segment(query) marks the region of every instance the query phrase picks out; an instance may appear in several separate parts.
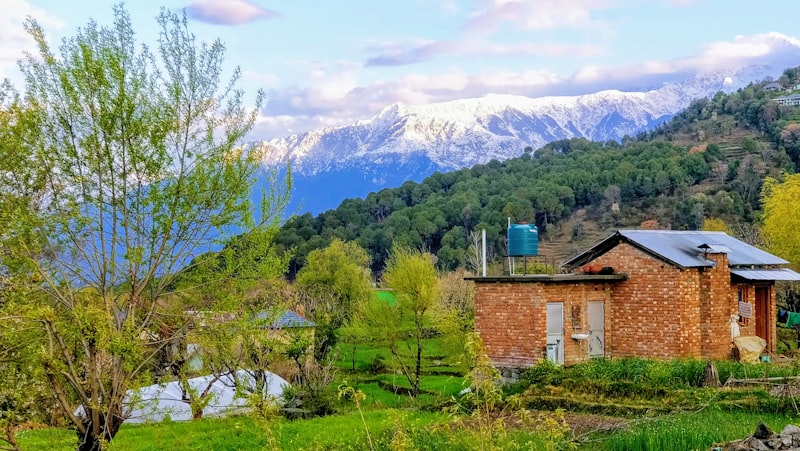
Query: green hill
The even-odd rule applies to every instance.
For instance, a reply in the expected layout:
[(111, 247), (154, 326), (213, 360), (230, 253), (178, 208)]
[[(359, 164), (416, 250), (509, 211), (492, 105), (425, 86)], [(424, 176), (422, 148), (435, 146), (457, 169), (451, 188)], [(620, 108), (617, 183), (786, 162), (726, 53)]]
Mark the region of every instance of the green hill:
[[(620, 227), (650, 227), (697, 230), (707, 218), (723, 218), (729, 225), (752, 224), (758, 216), (760, 188), (766, 176), (778, 177), (782, 171), (795, 172), (800, 162), (800, 113), (797, 107), (780, 105), (771, 99), (786, 93), (765, 92), (760, 85), (751, 85), (729, 95), (718, 94), (712, 99), (699, 99), (680, 114), (657, 129), (621, 142), (596, 143), (581, 139), (557, 141), (537, 150), (527, 149), (523, 157), (489, 163), (447, 173), (435, 173), (420, 183), (406, 182), (402, 186), (373, 193), (362, 199), (346, 199), (339, 207), (316, 216), (305, 214), (288, 220), (276, 238), (279, 250), (295, 250), (289, 273), (290, 278), (302, 267), (309, 251), (326, 246), (334, 238), (357, 242), (372, 255), (372, 270), (379, 274), (393, 244), (402, 244), (427, 249), (436, 255), (442, 271), (469, 266), (469, 250), (481, 228), (487, 231), (489, 254), (494, 272), (501, 272), (506, 245), (505, 237), (507, 221), (536, 223), (540, 233), (540, 262), (556, 264)], [(794, 86), (798, 80), (793, 68), (780, 79), (785, 86)]]

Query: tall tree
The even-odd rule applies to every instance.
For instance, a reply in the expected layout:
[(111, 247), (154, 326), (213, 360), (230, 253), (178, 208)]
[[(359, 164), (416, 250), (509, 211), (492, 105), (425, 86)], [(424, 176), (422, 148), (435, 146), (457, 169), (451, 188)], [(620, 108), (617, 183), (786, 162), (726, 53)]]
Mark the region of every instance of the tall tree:
[(315, 349), (315, 358), (322, 361), (337, 341), (336, 330), (349, 321), (356, 306), (368, 298), (371, 285), (371, 279), (369, 267), (370, 258), (366, 251), (355, 243), (335, 239), (325, 248), (312, 251), (308, 254), (307, 263), (297, 275), (296, 284), (305, 291), (302, 298), (306, 313), (317, 325)]
[[(28, 122), (25, 147), (15, 149), (25, 159), (18, 166), (38, 169), (25, 187), (2, 186), (16, 197), (28, 199), (2, 218), (3, 270), (13, 276), (23, 273), (35, 274), (37, 282), (23, 287), (31, 292), (6, 321), (26, 320), (40, 326), (42, 340), (37, 360), (59, 405), (77, 430), (80, 450), (95, 450), (114, 437), (127, 414), (126, 391), (140, 384), (167, 340), (157, 338), (161, 326), (186, 327), (186, 318), (176, 322), (174, 313), (214, 309), (214, 298), (184, 299), (169, 291), (174, 279), (189, 266), (203, 264), (197, 255), (224, 241), (228, 232), (275, 227), (285, 188), (276, 187), (278, 196), (264, 195), (259, 223), (255, 224), (250, 197), (260, 163), (260, 148), (240, 145), (252, 126), (263, 97), (259, 92), (253, 109), (244, 106), (244, 93), (237, 88), (238, 68), (227, 81), (223, 79), (224, 46), (218, 41), (200, 44), (188, 29), (186, 17), (163, 9), (158, 18), (160, 29), (156, 53), (139, 43), (125, 7), (115, 6), (113, 26), (101, 26), (92, 20), (54, 51), (37, 21), (29, 20), (25, 27), (39, 47), (20, 64), (26, 80), (25, 103), (36, 116)], [(218, 280), (237, 276), (235, 267), (218, 274)], [(35, 196), (24, 190), (34, 186)]]
[(800, 217), (797, 213), (798, 203), (800, 196), (800, 174), (785, 175), (781, 181), (771, 178), (765, 180), (762, 192), (763, 220), (762, 235), (770, 251), (787, 260), (796, 268), (800, 268), (800, 239), (797, 232), (800, 228)]
[[(421, 367), (426, 330), (433, 325), (434, 308), (439, 298), (439, 283), (434, 262), (435, 257), (429, 253), (402, 247), (396, 247), (392, 250), (383, 279), (386, 285), (393, 289), (396, 295), (396, 304), (380, 301), (367, 302), (360, 314), (360, 322), (372, 335), (373, 340), (388, 346), (396, 364), (411, 386), (412, 396), (417, 397), (420, 391)], [(408, 350), (415, 356), (410, 365), (406, 360)]]
[(434, 323), (437, 329), (443, 336), (444, 340), (451, 348), (461, 351), (455, 355), (462, 356), (466, 350), (469, 334), (474, 333), (474, 282), (465, 279), (470, 273), (462, 270), (458, 270), (439, 276), (440, 293), (438, 301), (435, 306)]
[[(20, 318), (11, 318), (0, 322), (0, 449), (17, 449), (16, 432), (19, 425), (27, 421), (43, 421), (46, 412), (54, 407), (52, 396), (43, 387), (45, 380), (43, 371), (31, 364), (38, 350), (30, 345), (41, 335), (37, 325), (29, 323)], [(0, 224), (6, 224), (6, 219), (26, 212), (34, 204), (41, 199), (41, 180), (37, 168), (27, 164), (26, 143), (35, 137), (30, 134), (29, 126), (36, 113), (21, 102), (18, 94), (6, 80), (0, 84), (0, 194)], [(39, 276), (31, 272), (29, 267), (13, 259), (4, 259), (6, 268), (0, 272), (0, 318), (7, 312), (17, 312), (27, 299), (37, 295), (31, 291), (39, 281)], [(8, 255), (1, 243), (17, 232), (0, 226), (0, 256)], [(9, 286), (17, 286), (17, 290), (8, 290)]]

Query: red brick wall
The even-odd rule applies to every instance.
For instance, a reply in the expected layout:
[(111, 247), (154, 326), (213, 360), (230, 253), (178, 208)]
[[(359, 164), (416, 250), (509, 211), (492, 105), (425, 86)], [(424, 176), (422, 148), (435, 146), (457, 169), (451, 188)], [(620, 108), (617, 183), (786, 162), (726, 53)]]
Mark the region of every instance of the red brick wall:
[(546, 338), (545, 329), (545, 306), (538, 300), (540, 288), (539, 284), (505, 283), (480, 283), (476, 284), (475, 309), (475, 329), (480, 335), (489, 356), (496, 365), (502, 367), (520, 368), (532, 365), (542, 356)]
[[(608, 357), (636, 356), (647, 358), (699, 357), (721, 359), (731, 357), (730, 315), (738, 313), (737, 286), (731, 286), (727, 254), (708, 254), (707, 258), (717, 262), (716, 267), (680, 269), (626, 243), (621, 243), (592, 262), (611, 267), (618, 273), (625, 273), (629, 279), (615, 282), (585, 281), (572, 283), (531, 281), (519, 282), (477, 282), (476, 287), (476, 311), (475, 326), (482, 338), (490, 356), (497, 366), (517, 368), (529, 366), (545, 356), (546, 342), (546, 302), (564, 302), (564, 360), (567, 365), (588, 359), (588, 343), (569, 338), (574, 333), (588, 333), (587, 306), (588, 301), (605, 301), (605, 350)], [(769, 351), (774, 352), (776, 335), (774, 320), (769, 322)], [(755, 335), (755, 317), (742, 327), (742, 335)], [(750, 285), (742, 285), (746, 301), (754, 302), (754, 288)], [(770, 316), (775, 318), (775, 291), (773, 286), (770, 290)]]
[(776, 291), (774, 285), (769, 286), (769, 317), (767, 320), (767, 325), (769, 333), (769, 337), (767, 347), (767, 351), (771, 353), (776, 353), (777, 335), (776, 319), (777, 315), (776, 298)]
[(700, 350), (700, 338), (699, 321), (700, 315), (699, 296), (700, 288), (697, 270), (681, 270), (626, 243), (622, 243), (593, 261), (604, 266), (611, 266), (618, 272), (628, 274), (628, 279), (613, 286), (612, 305), (611, 313), (607, 312), (607, 335), (611, 336), (609, 351), (613, 357), (634, 356), (653, 358), (670, 358), (697, 355)]
[(526, 282), (497, 282), (476, 284), (475, 327), (483, 341), (489, 356), (498, 367), (520, 368), (532, 365), (546, 356), (546, 303), (551, 302), (564, 302), (564, 360), (567, 365), (585, 360), (588, 356), (588, 346), (585, 342), (571, 339), (572, 333), (588, 333), (587, 301), (604, 301), (606, 305), (606, 317), (608, 319), (611, 289), (607, 283), (546, 283), (530, 281)]
[(723, 359), (731, 357), (732, 344), (730, 336), (730, 316), (736, 312), (731, 306), (731, 278), (727, 254), (708, 254), (706, 258), (715, 262), (716, 266), (712, 268), (705, 268), (699, 272), (700, 276), (702, 289), (701, 298), (701, 351), (699, 356), (711, 359)]

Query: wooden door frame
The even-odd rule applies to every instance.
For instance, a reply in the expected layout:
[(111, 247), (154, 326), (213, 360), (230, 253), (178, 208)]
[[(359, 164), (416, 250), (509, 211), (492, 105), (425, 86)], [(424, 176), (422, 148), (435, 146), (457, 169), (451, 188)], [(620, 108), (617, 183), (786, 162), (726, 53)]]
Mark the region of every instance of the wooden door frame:
[(767, 285), (756, 285), (754, 288), (754, 304), (756, 320), (755, 329), (755, 334), (765, 340), (767, 344), (765, 351), (769, 353), (772, 348), (772, 331), (774, 327), (774, 319), (770, 316), (772, 295), (771, 291), (772, 287)]

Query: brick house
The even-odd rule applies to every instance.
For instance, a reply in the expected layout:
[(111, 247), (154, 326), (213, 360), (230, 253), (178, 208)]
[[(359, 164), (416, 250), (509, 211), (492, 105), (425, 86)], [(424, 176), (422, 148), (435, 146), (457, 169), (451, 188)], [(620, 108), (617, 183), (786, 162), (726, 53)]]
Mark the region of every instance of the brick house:
[(776, 334), (775, 280), (800, 280), (800, 274), (784, 267), (788, 262), (720, 232), (644, 230), (620, 230), (563, 264), (567, 274), (484, 277), (469, 278), (476, 283), (475, 310), (475, 328), (482, 338), (491, 359), (500, 368), (524, 368), (543, 358), (569, 365), (594, 357), (616, 357), (671, 358), (690, 357), (724, 359), (732, 356), (731, 322), (737, 319), (741, 335), (756, 335), (766, 340), (768, 352), (775, 352)]

